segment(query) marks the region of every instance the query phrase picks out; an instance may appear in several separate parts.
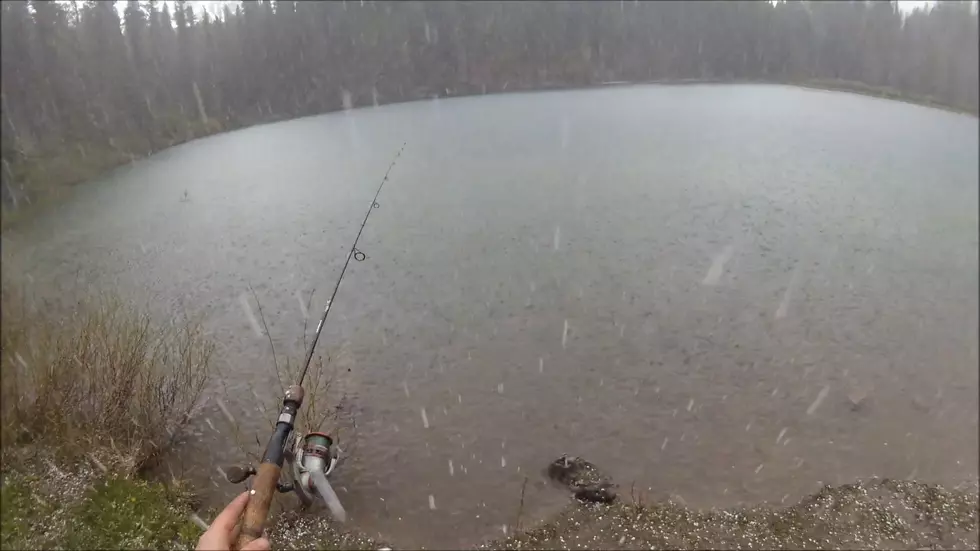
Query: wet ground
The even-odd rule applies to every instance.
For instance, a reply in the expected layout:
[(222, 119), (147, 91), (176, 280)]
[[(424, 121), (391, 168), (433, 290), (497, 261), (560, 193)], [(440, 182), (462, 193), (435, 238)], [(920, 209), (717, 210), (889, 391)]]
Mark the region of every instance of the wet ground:
[(765, 506), (743, 507), (725, 510), (695, 511), (672, 502), (652, 504), (630, 502), (612, 505), (571, 506), (551, 522), (506, 539), (482, 546), (488, 549), (890, 549), (976, 549), (978, 524), (977, 492), (975, 486), (969, 491), (953, 491), (909, 481), (873, 479), (839, 486), (828, 486), (790, 506)]
[(337, 375), (331, 392), (344, 398), (342, 443), (354, 452), (334, 479), (354, 527), (405, 546), (469, 546), (512, 529), (527, 476), (523, 514), (529, 523), (560, 512), (569, 496), (544, 482), (543, 468), (560, 453), (583, 455), (603, 467), (621, 484), (698, 508), (794, 502), (824, 486), (870, 477), (911, 478), (952, 488), (976, 480), (978, 459), (978, 124), (975, 118), (871, 97), (776, 86), (628, 86), (624, 87), (430, 101), (340, 113), (248, 129), (179, 146), (77, 189), (72, 203), (4, 235), (3, 278), (28, 280), (40, 293), (62, 297), (93, 288), (115, 288), (167, 316), (204, 315), (221, 349), (219, 378), (189, 440), (166, 467), (210, 487), (215, 505), (235, 494), (215, 468), (241, 459), (228, 418), (233, 418), (249, 451), (258, 452), (279, 393), (259, 305), (280, 356), (301, 357), (304, 321), (310, 335), (374, 191), (398, 147), (407, 143), (359, 243), (368, 258), (350, 268), (320, 343)]

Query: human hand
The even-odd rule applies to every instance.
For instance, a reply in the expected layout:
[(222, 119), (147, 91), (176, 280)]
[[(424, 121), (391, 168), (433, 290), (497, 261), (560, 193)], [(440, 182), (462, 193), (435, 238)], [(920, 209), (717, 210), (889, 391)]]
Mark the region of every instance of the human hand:
[[(249, 492), (244, 492), (231, 501), (228, 505), (215, 519), (206, 532), (200, 537), (197, 547), (197, 551), (230, 551), (232, 545), (236, 540), (238, 536), (237, 524), (245, 509), (249, 498)], [(270, 542), (264, 536), (245, 545), (240, 551), (270, 551)]]

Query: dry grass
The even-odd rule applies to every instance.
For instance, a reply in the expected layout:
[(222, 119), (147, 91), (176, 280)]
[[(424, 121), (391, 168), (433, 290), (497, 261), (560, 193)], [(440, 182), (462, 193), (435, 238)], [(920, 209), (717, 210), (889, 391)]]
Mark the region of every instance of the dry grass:
[(55, 452), (60, 459), (73, 460), (85, 455), (121, 472), (136, 472), (169, 446), (191, 414), (209, 377), (209, 362), (214, 349), (197, 324), (188, 322), (160, 326), (152, 323), (148, 316), (108, 296), (82, 302), (67, 316), (57, 318), (19, 292), (3, 289), (0, 304), (0, 408), (3, 418), (1, 439), (4, 454), (34, 445)]

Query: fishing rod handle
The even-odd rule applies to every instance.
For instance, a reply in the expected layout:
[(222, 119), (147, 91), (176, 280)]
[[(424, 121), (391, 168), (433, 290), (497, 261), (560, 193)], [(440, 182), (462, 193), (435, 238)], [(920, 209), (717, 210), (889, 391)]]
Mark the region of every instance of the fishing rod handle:
[(234, 549), (239, 549), (262, 536), (273, 498), (278, 490), (278, 484), (283, 463), (286, 444), (293, 430), (295, 417), (303, 402), (304, 392), (300, 385), (293, 385), (286, 391), (276, 426), (270, 439), (253, 483), (250, 497), (244, 515), (241, 529)]
[(241, 530), (234, 548), (241, 549), (255, 539), (262, 537), (265, 524), (271, 505), (273, 497), (277, 491), (277, 486), (280, 476), (281, 466), (271, 462), (262, 462), (258, 468), (257, 473), (252, 485), (251, 494), (244, 513)]

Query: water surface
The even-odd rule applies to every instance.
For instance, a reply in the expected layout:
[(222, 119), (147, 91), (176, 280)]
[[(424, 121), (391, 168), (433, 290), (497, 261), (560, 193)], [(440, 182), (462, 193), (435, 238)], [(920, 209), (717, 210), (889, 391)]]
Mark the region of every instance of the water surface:
[(407, 142), (360, 242), (368, 260), (351, 265), (318, 350), (331, 357), (346, 430), (340, 437), (353, 453), (334, 479), (355, 527), (407, 546), (465, 546), (514, 528), (525, 477), (524, 523), (557, 512), (568, 496), (542, 482), (541, 469), (560, 453), (578, 454), (603, 467), (628, 491), (633, 483), (653, 499), (671, 496), (698, 508), (796, 500), (822, 486), (874, 475), (953, 485), (977, 478), (978, 192), (978, 119), (902, 103), (840, 93), (764, 85), (707, 86), (636, 86), (439, 100), (356, 110), (247, 129), (177, 146), (78, 189), (72, 202), (4, 236), (4, 278), (26, 276), (47, 295), (108, 286), (148, 304), (162, 316), (201, 315), (219, 343), (219, 376), (186, 444), (167, 467), (210, 488), (210, 503), (220, 504), (236, 492), (214, 468), (242, 459), (217, 398), (237, 420), (249, 451), (259, 452), (273, 415), (256, 404), (280, 399), (269, 346), (257, 319), (256, 296), (279, 354), (301, 358), (305, 301), (314, 289), (306, 332), (310, 335), (380, 178), (401, 144)]

